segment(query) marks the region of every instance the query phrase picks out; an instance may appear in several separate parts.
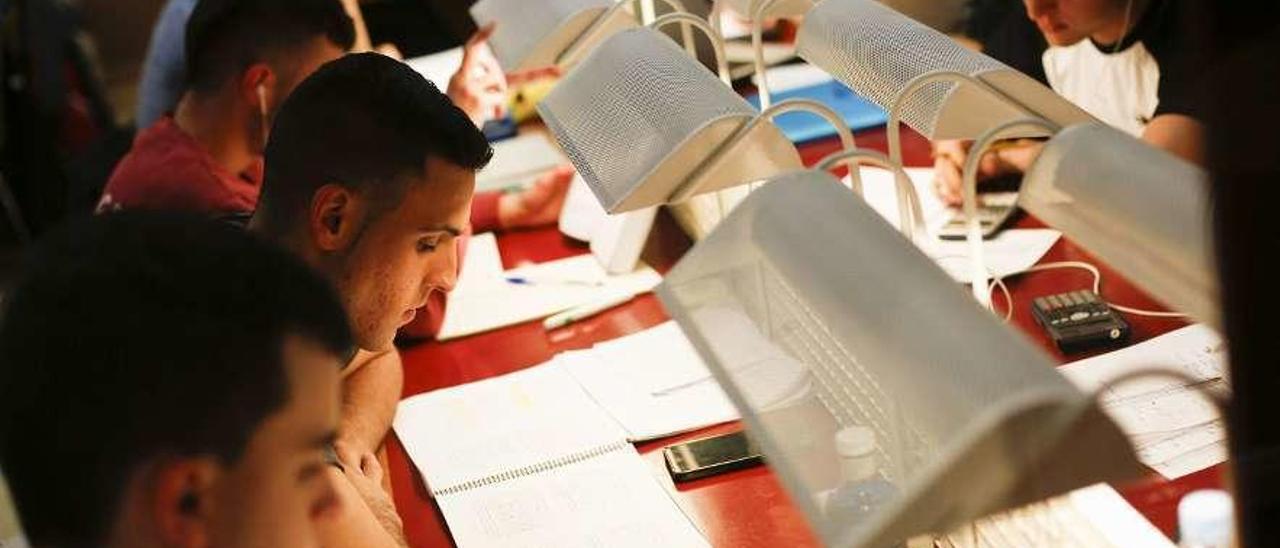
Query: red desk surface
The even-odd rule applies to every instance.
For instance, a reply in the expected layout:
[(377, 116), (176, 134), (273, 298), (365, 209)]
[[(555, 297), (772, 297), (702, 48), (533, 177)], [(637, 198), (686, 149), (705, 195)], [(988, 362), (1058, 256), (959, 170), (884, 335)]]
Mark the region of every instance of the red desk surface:
[[(445, 343), (429, 342), (401, 349), (405, 368), (404, 397), (500, 375), (543, 363), (562, 351), (583, 348), (657, 325), (669, 319), (658, 300), (651, 293), (606, 313), (555, 332), (544, 332), (540, 322), (532, 322)], [(675, 499), (715, 546), (762, 547), (819, 545), (816, 538), (774, 475), (765, 466), (680, 485)], [(413, 547), (453, 546), (446, 524), (394, 433), (387, 441), (387, 455), (395, 502), (405, 525), (407, 537)], [(1183, 494), (1195, 489), (1223, 486), (1222, 465), (1169, 483), (1155, 473), (1135, 484), (1118, 486), (1128, 501), (1171, 537), (1176, 527), (1176, 504)], [(1012, 324), (1061, 363), (1068, 361), (1035, 323), (1028, 307), (1033, 297), (1091, 287), (1092, 275), (1084, 271), (1058, 270), (1028, 275), (1008, 281), (1016, 304)], [(538, 230), (499, 234), (498, 243), (506, 268), (587, 253), (589, 249), (560, 235), (554, 227)], [(1084, 250), (1064, 239), (1055, 245), (1041, 262), (1082, 261), (1098, 265), (1103, 275), (1102, 294), (1108, 301), (1148, 309), (1163, 308)], [(660, 215), (644, 259), (661, 271), (668, 270), (691, 245), (666, 213)], [(741, 429), (736, 422), (637, 446), (657, 474), (666, 474), (659, 449), (671, 443)], [(1187, 324), (1180, 321), (1127, 316), (1135, 344)], [(903, 152), (909, 165), (930, 165), (929, 145), (923, 138), (908, 129)], [(802, 156), (811, 164), (839, 147), (833, 140), (802, 146)], [(885, 150), (885, 131), (881, 129), (857, 134), (858, 146)], [(1043, 226), (1035, 219), (1023, 218), (1017, 226), (1028, 228)], [(1003, 312), (1003, 297), (997, 294), (996, 305)], [(1073, 355), (1070, 362), (1087, 356)]]

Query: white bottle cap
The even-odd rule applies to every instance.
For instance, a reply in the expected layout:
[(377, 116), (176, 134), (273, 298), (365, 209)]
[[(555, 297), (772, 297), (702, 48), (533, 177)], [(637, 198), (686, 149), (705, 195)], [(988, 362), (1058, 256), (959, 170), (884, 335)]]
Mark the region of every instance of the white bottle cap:
[(838, 431), (835, 438), (836, 449), (840, 459), (842, 475), (845, 481), (859, 481), (871, 478), (877, 471), (875, 454), (877, 446), (874, 431), (868, 428), (859, 426), (851, 426)]
[(1220, 490), (1200, 490), (1188, 494), (1181, 499), (1178, 506), (1179, 527), (1182, 544), (1192, 546), (1226, 547), (1231, 545), (1234, 527), (1233, 502), (1229, 494)]
[(851, 426), (840, 430), (836, 436), (836, 449), (841, 458), (854, 458), (869, 455), (875, 452), (877, 445), (874, 431), (869, 428), (858, 426)]

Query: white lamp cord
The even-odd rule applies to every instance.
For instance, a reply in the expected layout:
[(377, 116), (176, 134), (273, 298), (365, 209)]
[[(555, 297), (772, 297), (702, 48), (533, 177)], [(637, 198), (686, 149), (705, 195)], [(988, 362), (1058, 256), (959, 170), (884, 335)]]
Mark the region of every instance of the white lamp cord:
[[(1014, 301), (1010, 292), (1004, 281), (1006, 277), (1058, 269), (1078, 269), (1090, 272), (1094, 277), (1092, 288), (1093, 292), (1101, 297), (1101, 274), (1097, 267), (1091, 264), (1077, 261), (1066, 261), (1037, 265), (1022, 271), (1005, 276), (995, 276), (993, 272), (992, 280), (988, 287), (988, 294), (998, 286), (1006, 299), (1007, 307), (1004, 321), (1010, 321), (1014, 308)], [(1161, 312), (1138, 309), (1107, 302), (1108, 306), (1118, 311), (1138, 316), (1158, 318), (1179, 319), (1188, 318), (1185, 314), (1169, 312)]]

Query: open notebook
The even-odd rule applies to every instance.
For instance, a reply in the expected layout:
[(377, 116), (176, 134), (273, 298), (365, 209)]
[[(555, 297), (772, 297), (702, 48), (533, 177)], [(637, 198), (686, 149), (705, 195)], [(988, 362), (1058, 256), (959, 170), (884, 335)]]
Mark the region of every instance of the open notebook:
[(511, 374), (409, 398), (400, 404), (393, 427), (445, 516), (459, 546), (702, 546), (706, 545), (629, 442), (649, 440), (737, 419), (739, 415), (677, 325), (668, 323), (582, 351), (567, 352), (546, 363)]
[(462, 547), (491, 546), (708, 546), (706, 541), (679, 508), (628, 440), (626, 431), (598, 407), (565, 370), (553, 362), (505, 376), (411, 398), (402, 402), (395, 421), (395, 430), (445, 516), (456, 544)]

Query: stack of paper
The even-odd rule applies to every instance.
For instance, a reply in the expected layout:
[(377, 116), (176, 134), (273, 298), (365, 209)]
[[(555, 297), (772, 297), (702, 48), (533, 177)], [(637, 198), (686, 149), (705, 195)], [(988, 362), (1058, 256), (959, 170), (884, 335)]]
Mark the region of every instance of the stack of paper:
[[(1225, 344), (1216, 332), (1204, 325), (1193, 325), (1115, 352), (1065, 365), (1057, 369), (1088, 393), (1101, 390), (1100, 398), (1103, 408), (1129, 435), (1141, 460), (1169, 479), (1174, 479), (1225, 461), (1227, 453), (1224, 420), (1201, 392), (1225, 396), (1228, 389)], [(1135, 379), (1113, 386), (1103, 388), (1109, 381), (1128, 374), (1153, 369), (1173, 370), (1189, 376), (1195, 383), (1190, 385), (1173, 378), (1154, 376)]]
[[(609, 276), (592, 255), (585, 255), (503, 271), (496, 241), (492, 234), (477, 235), (470, 241), (458, 284), (450, 294), (444, 322), (437, 339), (447, 340), (542, 318), (574, 307), (607, 299), (622, 294), (639, 294), (649, 291), (661, 281), (661, 276), (650, 268), (644, 267), (630, 274)], [(512, 283), (518, 279), (524, 283)]]

